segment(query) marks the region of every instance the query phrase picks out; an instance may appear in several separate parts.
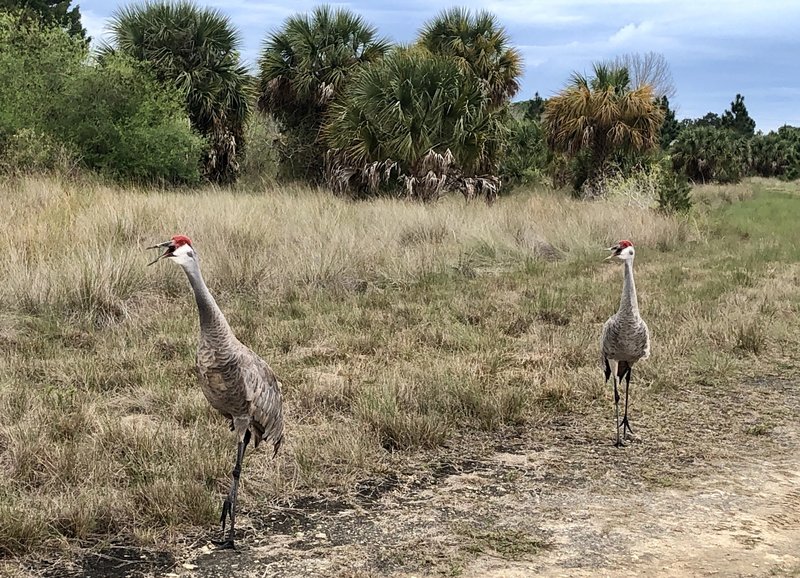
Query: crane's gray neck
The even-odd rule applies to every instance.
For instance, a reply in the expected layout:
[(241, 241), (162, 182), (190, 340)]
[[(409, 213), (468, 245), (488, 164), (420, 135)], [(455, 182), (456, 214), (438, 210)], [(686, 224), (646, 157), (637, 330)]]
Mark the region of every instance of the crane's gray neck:
[(207, 338), (212, 340), (230, 331), (228, 324), (222, 312), (215, 301), (202, 276), (198, 263), (195, 261), (183, 267), (191, 285), (194, 293), (199, 313), (201, 334)]
[(619, 314), (634, 316), (639, 316), (639, 311), (635, 285), (633, 271), (633, 257), (624, 261), (624, 275), (623, 288), (619, 310)]

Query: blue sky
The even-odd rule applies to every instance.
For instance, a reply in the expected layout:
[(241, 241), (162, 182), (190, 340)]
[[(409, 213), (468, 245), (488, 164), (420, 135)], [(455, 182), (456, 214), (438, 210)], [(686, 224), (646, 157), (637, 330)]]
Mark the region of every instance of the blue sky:
[[(676, 89), (673, 101), (679, 118), (703, 116), (708, 111), (723, 113), (738, 92), (744, 95), (746, 105), (759, 130), (768, 131), (787, 123), (800, 127), (800, 2), (793, 0), (714, 0), (625, 0), (603, 1), (581, 0), (489, 0), (485, 3), (461, 2), (456, 5), (493, 11), (524, 57), (525, 69), (522, 87), (515, 100), (529, 99), (537, 91), (545, 98), (561, 89), (572, 71), (589, 72), (592, 62), (625, 53), (654, 51), (663, 54), (670, 65)], [(197, 0), (198, 4), (212, 6), (227, 14), (242, 33), (242, 56), (254, 67), (263, 39), (293, 13), (310, 11), (319, 1), (270, 2), (255, 0)], [(412, 42), (422, 24), (442, 10), (457, 4), (438, 0), (375, 0), (331, 4), (350, 8), (378, 28), (381, 34), (397, 42)], [(79, 2), (85, 27), (96, 40), (103, 37), (106, 20), (123, 1), (84, 0)]]

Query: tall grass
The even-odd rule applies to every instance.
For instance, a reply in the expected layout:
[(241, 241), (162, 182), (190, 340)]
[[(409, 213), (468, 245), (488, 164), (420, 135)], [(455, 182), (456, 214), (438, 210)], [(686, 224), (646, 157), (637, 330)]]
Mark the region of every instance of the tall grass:
[[(195, 307), (183, 272), (166, 262), (148, 268), (144, 248), (180, 232), (193, 238), (206, 279), (238, 336), (270, 362), (283, 380), (288, 425), (286, 449), (272, 462), (264, 452), (247, 455), (241, 499), (247, 508), (302, 492), (351, 487), (358, 478), (390, 468), (393, 454), (437, 447), (458, 432), (525, 424), (544, 428), (548, 418), (565, 412), (603, 411), (607, 402), (597, 366), (596, 342), (602, 322), (617, 308), (621, 269), (603, 261), (603, 249), (622, 237), (635, 240), (642, 310), (654, 331), (654, 355), (640, 374), (640, 387), (668, 388), (674, 375), (691, 375), (698, 358), (679, 355), (688, 340), (701, 341), (720, 366), (734, 368), (787, 334), (759, 326), (758, 318), (728, 300), (732, 292), (757, 290), (740, 275), (714, 286), (707, 272), (723, 263), (720, 250), (711, 250), (703, 218), (671, 218), (650, 210), (601, 201), (587, 203), (545, 194), (517, 194), (490, 207), (453, 198), (431, 206), (384, 199), (357, 204), (304, 188), (269, 189), (257, 194), (210, 189), (197, 192), (121, 189), (95, 183), (25, 178), (0, 183), (0, 374), (0, 553), (14, 554), (97, 535), (164, 536), (176, 528), (215, 524), (219, 494), (227, 485), (235, 447), (226, 426), (202, 398), (193, 373), (197, 325)], [(722, 321), (717, 332), (703, 312), (710, 306)], [(688, 248), (698, 248), (698, 258), (684, 271)]]

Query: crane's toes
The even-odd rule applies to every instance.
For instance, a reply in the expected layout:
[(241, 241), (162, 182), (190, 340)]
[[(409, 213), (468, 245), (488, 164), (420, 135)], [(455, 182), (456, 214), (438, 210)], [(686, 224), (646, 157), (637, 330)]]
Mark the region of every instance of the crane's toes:
[[(627, 418), (623, 418), (623, 420), (619, 423), (618, 428), (622, 428), (622, 432), (623, 436), (627, 439), (633, 439), (634, 433), (631, 428), (629, 422)], [(630, 434), (630, 436), (627, 435)]]
[(235, 545), (234, 539), (230, 536), (228, 539), (222, 540), (211, 540), (212, 544), (215, 545), (217, 550), (231, 550), (238, 551)]

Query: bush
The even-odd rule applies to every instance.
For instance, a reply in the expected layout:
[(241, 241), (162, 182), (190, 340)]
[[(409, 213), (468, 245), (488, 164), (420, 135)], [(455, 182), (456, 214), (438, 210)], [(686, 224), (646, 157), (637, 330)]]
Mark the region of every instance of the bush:
[(245, 127), (244, 140), (246, 147), (240, 167), (239, 181), (243, 184), (253, 186), (262, 186), (273, 183), (276, 179), (278, 172), (278, 163), (276, 151), (276, 141), (279, 135), (279, 131), (274, 121), (262, 115), (250, 117)]
[(166, 182), (197, 182), (200, 177), (198, 164), (202, 154), (203, 140), (191, 132), (182, 99), (177, 91), (163, 87), (144, 66), (121, 56), (110, 56), (99, 62), (90, 62), (84, 43), (60, 29), (48, 28), (10, 13), (0, 13), (0, 147), (4, 159), (0, 166), (6, 172), (50, 171), (72, 173), (79, 163), (114, 178)]
[[(69, 78), (81, 67), (88, 54), (83, 42), (69, 36), (64, 30), (43, 28), (34, 20), (23, 18), (16, 13), (0, 12), (0, 147), (8, 147), (10, 139), (25, 129), (39, 134), (48, 132), (48, 119), (53, 114), (52, 101), (54, 95), (60, 94)], [(29, 135), (22, 140), (29, 140)]]
[(6, 139), (0, 159), (0, 171), (11, 174), (34, 173), (50, 173), (64, 175), (70, 175), (76, 173), (81, 161), (78, 151), (73, 147), (65, 144), (55, 139), (50, 135), (32, 128), (23, 128), (16, 132)]
[(668, 213), (686, 213), (692, 208), (691, 187), (685, 175), (677, 173), (670, 167), (664, 167), (661, 172), (657, 201), (659, 209)]
[(177, 183), (197, 183), (200, 179), (199, 163), (203, 152), (204, 140), (192, 131), (180, 93), (160, 85), (143, 65), (126, 56), (114, 55), (103, 59), (100, 64), (85, 66), (66, 84), (63, 91), (56, 99), (56, 109), (61, 113), (54, 115), (52, 131), (65, 142), (71, 142), (81, 153), (85, 164), (90, 168), (117, 179)]
[(607, 172), (602, 178), (591, 181), (591, 187), (587, 181), (583, 189), (584, 196), (592, 197), (603, 197), (620, 201), (625, 204), (646, 208), (656, 208), (667, 213), (686, 212), (692, 207), (691, 188), (685, 176), (673, 171), (669, 157), (658, 161), (643, 161), (634, 168), (618, 168), (612, 172)]

